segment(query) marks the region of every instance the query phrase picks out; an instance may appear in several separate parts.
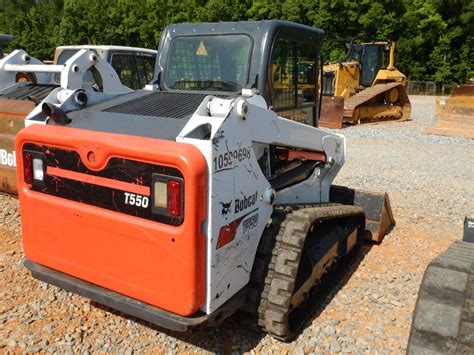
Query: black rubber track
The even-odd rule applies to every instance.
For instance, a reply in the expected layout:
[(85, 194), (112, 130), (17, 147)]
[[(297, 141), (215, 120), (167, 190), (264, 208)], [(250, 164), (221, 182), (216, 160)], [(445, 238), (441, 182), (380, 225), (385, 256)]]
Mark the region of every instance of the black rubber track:
[(446, 251), (432, 261), (425, 272), (415, 308), (408, 347), (408, 354), (474, 354), (474, 243), (455, 241)]
[[(295, 337), (300, 330), (317, 309), (321, 301), (321, 292), (310, 292), (310, 296), (299, 306), (292, 310), (290, 306), (291, 298), (294, 292), (295, 283), (298, 273), (302, 251), (307, 236), (314, 223), (350, 217), (355, 217), (359, 219), (358, 244), (362, 244), (365, 226), (363, 210), (357, 207), (330, 204), (332, 205), (315, 205), (276, 207), (271, 221), (264, 232), (259, 247), (253, 269), (249, 286), (247, 303), (244, 310), (258, 325), (262, 330), (277, 338), (287, 341)], [(329, 290), (327, 282), (334, 284), (335, 279), (328, 277), (336, 272), (329, 272), (314, 285), (314, 289), (319, 289)], [(338, 265), (344, 268), (347, 257), (342, 259)]]

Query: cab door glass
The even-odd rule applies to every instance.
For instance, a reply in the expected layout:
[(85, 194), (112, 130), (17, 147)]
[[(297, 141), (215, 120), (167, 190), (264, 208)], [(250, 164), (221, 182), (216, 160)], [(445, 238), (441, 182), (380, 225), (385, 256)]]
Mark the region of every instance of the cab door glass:
[(274, 44), (273, 54), (270, 66), (270, 76), (273, 108), (280, 116), (298, 121), (307, 124), (313, 125), (315, 117), (316, 94), (317, 90), (317, 77), (318, 73), (316, 59), (316, 51), (313, 45), (309, 43), (280, 39)]
[(381, 66), (381, 60), (382, 50), (381, 46), (377, 45), (366, 45), (363, 54), (361, 64), (361, 84), (364, 86), (371, 86)]
[(275, 111), (276, 110), (296, 108), (296, 94), (295, 65), (295, 61), (296, 57), (295, 52), (296, 49), (295, 42), (290, 42), (283, 40), (279, 40), (275, 46), (273, 58), (270, 68), (273, 87), (273, 103)]

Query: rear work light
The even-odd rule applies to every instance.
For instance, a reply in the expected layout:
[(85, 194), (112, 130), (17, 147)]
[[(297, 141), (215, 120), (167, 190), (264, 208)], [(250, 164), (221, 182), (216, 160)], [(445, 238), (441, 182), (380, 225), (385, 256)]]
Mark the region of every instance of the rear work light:
[(34, 152), (23, 152), (23, 162), (24, 180), (27, 184), (40, 185), (44, 184), (45, 172), (45, 167), (46, 167), (44, 155), (40, 153)]
[(153, 188), (152, 192), (153, 208), (153, 213), (161, 214), (181, 219), (183, 216), (183, 180), (177, 177), (154, 174), (153, 177)]
[(33, 157), (33, 177), (35, 181), (44, 181), (44, 164), (43, 159), (39, 158)]

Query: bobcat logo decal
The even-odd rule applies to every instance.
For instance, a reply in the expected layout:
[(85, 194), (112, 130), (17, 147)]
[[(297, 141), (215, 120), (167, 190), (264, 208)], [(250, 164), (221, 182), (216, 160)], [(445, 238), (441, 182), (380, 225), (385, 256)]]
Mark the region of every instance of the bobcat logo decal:
[(231, 208), (232, 200), (231, 201), (227, 203), (219, 202), (222, 207), (222, 212), (221, 210), (222, 215), (227, 215), (229, 211), (230, 213)]

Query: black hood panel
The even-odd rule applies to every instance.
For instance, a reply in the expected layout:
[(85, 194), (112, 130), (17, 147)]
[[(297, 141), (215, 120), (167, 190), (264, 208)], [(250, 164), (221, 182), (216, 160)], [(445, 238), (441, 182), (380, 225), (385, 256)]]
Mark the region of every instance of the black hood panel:
[(197, 109), (207, 95), (208, 94), (181, 93), (161, 92), (154, 92), (146, 96), (137, 98), (131, 100), (108, 108), (103, 110), (105, 112), (139, 115), (157, 117), (163, 117), (179, 119), (189, 118)]

